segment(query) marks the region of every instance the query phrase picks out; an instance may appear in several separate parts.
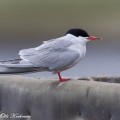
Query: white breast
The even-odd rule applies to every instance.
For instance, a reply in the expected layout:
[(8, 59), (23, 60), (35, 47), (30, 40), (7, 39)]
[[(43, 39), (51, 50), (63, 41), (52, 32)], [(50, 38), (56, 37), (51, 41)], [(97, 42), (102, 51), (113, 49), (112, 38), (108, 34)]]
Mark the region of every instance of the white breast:
[(86, 53), (86, 44), (84, 45), (80, 43), (78, 44), (74, 44), (69, 47), (69, 49), (73, 50), (79, 53), (80, 55), (80, 59), (84, 57)]

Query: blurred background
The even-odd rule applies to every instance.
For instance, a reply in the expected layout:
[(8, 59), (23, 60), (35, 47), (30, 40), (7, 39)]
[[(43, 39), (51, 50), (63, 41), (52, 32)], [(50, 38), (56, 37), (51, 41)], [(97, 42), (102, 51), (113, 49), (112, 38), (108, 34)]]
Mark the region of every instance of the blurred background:
[[(91, 35), (98, 36), (104, 38), (103, 40), (90, 42), (87, 45), (87, 53), (85, 58), (77, 65), (71, 69), (64, 72), (61, 74), (64, 76), (80, 77), (87, 76), (114, 76), (119, 75), (120, 71), (120, 0), (99, 0), (101, 1), (93, 0), (0, 0), (0, 60), (5, 60), (10, 59), (19, 58), (18, 54), (19, 50), (32, 47), (36, 47), (40, 45), (42, 41), (51, 39), (59, 37), (64, 35), (68, 29), (75, 28), (81, 28), (86, 30)], [(40, 73), (36, 73), (27, 75), (27, 76), (40, 77), (55, 77), (57, 76), (47, 72), (42, 72)]]

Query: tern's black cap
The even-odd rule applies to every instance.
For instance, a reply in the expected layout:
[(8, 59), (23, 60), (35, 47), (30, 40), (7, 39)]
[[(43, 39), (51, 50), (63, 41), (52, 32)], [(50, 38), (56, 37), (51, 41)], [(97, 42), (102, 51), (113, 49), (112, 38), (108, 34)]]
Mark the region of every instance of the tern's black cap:
[(76, 29), (72, 29), (68, 30), (66, 34), (71, 34), (77, 37), (81, 36), (84, 37), (89, 37), (89, 35), (86, 31), (81, 29), (75, 28)]

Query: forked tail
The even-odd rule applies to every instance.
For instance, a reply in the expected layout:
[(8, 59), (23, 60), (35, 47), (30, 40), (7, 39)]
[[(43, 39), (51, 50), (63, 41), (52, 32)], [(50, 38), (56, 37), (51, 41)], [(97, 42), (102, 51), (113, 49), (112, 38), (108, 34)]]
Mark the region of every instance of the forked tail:
[(11, 60), (3, 61), (5, 60), (0, 61), (0, 74), (14, 74), (12, 73), (16, 74), (14, 73), (20, 73), (33, 72), (38, 71), (38, 67), (34, 67), (33, 64), (29, 63), (25, 62), (27, 63), (22, 62), (24, 63), (20, 62), (23, 60), (21, 59), (13, 59), (15, 60)]

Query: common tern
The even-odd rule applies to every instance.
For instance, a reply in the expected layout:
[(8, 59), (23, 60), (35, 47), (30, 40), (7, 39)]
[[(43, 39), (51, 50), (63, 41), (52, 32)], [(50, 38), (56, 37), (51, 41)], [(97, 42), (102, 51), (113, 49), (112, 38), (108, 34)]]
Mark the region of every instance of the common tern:
[(60, 72), (61, 72), (70, 68), (77, 64), (85, 55), (86, 53), (86, 43), (89, 41), (94, 41), (101, 38), (93, 36), (91, 36), (84, 30), (74, 28), (76, 29), (71, 29), (67, 31), (67, 33), (63, 36), (58, 38), (45, 41), (39, 46), (34, 48), (24, 49), (19, 52), (20, 59), (8, 61), (1, 61), (0, 65), (1, 69), (0, 70), (0, 74), (7, 74), (18, 73), (33, 72), (46, 71), (50, 71), (54, 73), (57, 73), (59, 78), (59, 81), (62, 82), (69, 80), (69, 79), (61, 77)]

